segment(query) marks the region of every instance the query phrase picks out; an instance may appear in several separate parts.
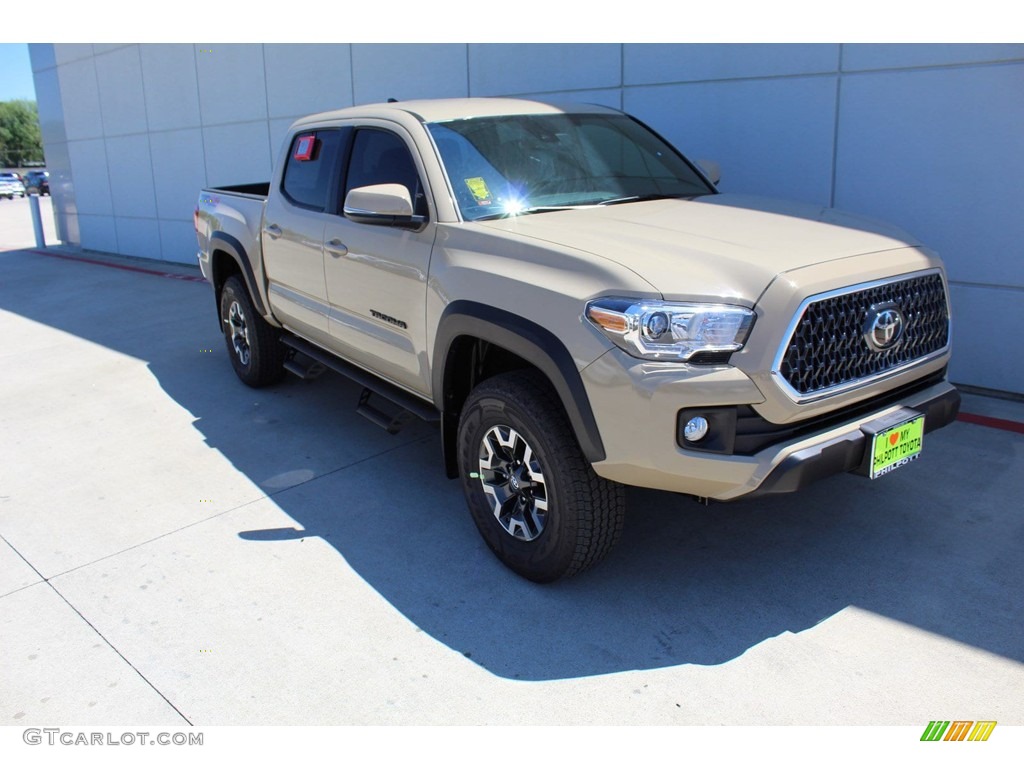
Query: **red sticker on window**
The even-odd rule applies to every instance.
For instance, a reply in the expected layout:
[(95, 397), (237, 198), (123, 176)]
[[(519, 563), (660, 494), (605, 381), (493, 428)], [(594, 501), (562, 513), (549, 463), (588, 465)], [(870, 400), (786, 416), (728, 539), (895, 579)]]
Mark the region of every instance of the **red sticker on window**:
[(312, 158), (316, 142), (315, 135), (310, 134), (298, 137), (293, 157), (298, 161), (307, 161)]

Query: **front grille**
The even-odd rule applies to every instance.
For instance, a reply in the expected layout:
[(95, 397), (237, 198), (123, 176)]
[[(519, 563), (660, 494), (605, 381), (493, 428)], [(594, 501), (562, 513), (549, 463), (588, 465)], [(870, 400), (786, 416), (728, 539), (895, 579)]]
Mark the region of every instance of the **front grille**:
[[(801, 396), (809, 395), (855, 383), (863, 379), (900, 367), (944, 349), (948, 345), (949, 319), (944, 286), (940, 274), (931, 274), (868, 287), (816, 300), (807, 305), (785, 348), (778, 370), (787, 383)], [(905, 321), (901, 338), (891, 347), (878, 352), (864, 338), (866, 320), (873, 305), (885, 305), (890, 303), (899, 309)]]

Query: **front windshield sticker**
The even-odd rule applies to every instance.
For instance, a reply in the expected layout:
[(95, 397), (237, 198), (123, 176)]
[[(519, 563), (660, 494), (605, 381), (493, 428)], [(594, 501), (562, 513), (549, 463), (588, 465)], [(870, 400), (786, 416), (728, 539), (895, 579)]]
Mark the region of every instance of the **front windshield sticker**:
[(465, 183), (475, 199), (481, 205), (489, 205), (492, 197), (485, 181), (482, 177), (466, 178)]

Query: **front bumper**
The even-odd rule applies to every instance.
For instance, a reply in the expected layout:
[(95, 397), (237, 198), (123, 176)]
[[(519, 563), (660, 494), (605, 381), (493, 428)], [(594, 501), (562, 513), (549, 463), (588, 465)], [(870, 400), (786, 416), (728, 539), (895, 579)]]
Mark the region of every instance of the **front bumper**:
[(924, 413), (926, 434), (953, 421), (959, 409), (959, 392), (938, 372), (927, 365), (917, 378), (905, 376), (888, 384), (891, 389), (876, 387), (870, 396), (822, 415), (820, 407), (809, 421), (788, 422), (794, 432), (748, 453), (695, 451), (681, 447), (676, 439), (679, 412), (727, 406), (758, 406), (765, 397), (744, 373), (730, 366), (705, 368), (642, 362), (613, 349), (580, 372), (606, 449), (606, 459), (593, 465), (596, 474), (619, 483), (677, 492), (722, 501), (751, 496), (794, 491), (824, 477), (841, 472), (856, 471), (863, 465), (869, 441), (866, 431), (871, 423), (905, 408)]
[[(771, 471), (767, 477), (746, 498), (764, 495), (793, 492), (825, 477), (844, 472), (853, 472), (867, 476), (870, 439), (862, 419), (857, 426), (827, 441), (791, 453)], [(914, 402), (908, 406), (913, 410), (925, 414), (925, 435), (954, 421), (959, 411), (961, 398), (959, 392), (951, 384), (945, 383), (931, 389), (943, 389), (922, 402)]]

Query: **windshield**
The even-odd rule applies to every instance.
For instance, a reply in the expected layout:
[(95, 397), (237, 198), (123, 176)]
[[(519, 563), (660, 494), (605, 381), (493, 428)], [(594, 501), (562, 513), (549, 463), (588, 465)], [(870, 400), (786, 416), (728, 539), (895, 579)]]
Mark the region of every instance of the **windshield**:
[(619, 114), (558, 114), (466, 118), (427, 125), (438, 149), (464, 220), (477, 220), (572, 207), (602, 205), (670, 197), (691, 197), (715, 192), (674, 149), (632, 118)]

